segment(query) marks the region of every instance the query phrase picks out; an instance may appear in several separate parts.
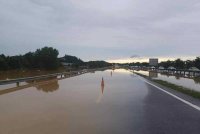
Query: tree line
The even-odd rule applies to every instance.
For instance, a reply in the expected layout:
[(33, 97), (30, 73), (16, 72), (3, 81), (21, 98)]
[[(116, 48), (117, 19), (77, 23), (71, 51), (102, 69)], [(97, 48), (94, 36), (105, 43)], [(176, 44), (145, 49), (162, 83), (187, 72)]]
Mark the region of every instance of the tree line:
[(34, 52), (29, 52), (23, 55), (10, 56), (6, 56), (3, 54), (0, 55), (0, 70), (6, 70), (25, 69), (56, 69), (60, 66), (62, 66), (61, 62), (71, 63), (73, 64), (72, 67), (77, 68), (78, 68), (81, 66), (86, 66), (89, 68), (97, 68), (102, 67), (111, 66), (111, 64), (104, 61), (93, 61), (85, 62), (75, 56), (65, 55), (64, 57), (58, 58), (59, 52), (57, 49), (50, 47), (44, 47), (40, 49), (38, 49)]
[[(177, 59), (173, 61), (172, 60), (164, 61), (161, 62), (157, 65), (159, 66), (163, 66), (161, 67), (167, 68), (171, 66), (172, 66), (178, 69), (188, 69), (192, 67), (198, 67), (196, 68), (200, 69), (200, 57), (197, 57), (193, 60), (185, 60), (185, 61), (180, 59), (180, 58)], [(137, 62), (135, 63), (131, 63), (128, 65), (133, 66), (146, 66), (146, 68), (149, 64), (147, 62), (139, 63), (141, 62)]]
[(59, 66), (58, 55), (59, 54), (58, 50), (51, 47), (44, 47), (40, 49), (38, 49), (34, 52), (29, 52), (23, 55), (10, 56), (6, 56), (3, 54), (0, 55), (0, 70), (5, 70), (22, 69), (54, 69), (58, 67)]
[(197, 57), (193, 60), (188, 60), (184, 61), (180, 59), (176, 59), (175, 61), (171, 61), (169, 60), (164, 62), (160, 62), (159, 65), (159, 66), (163, 66), (165, 68), (169, 68), (167, 67), (172, 66), (178, 69), (188, 69), (192, 67), (196, 67), (196, 68), (200, 69), (200, 57)]
[(84, 62), (79, 58), (75, 57), (77, 56), (66, 55), (63, 57), (59, 58), (59, 61), (62, 62), (71, 63), (76, 64), (80, 64)]
[(112, 66), (112, 64), (104, 61), (91, 61), (83, 63), (90, 68), (100, 68), (105, 67)]

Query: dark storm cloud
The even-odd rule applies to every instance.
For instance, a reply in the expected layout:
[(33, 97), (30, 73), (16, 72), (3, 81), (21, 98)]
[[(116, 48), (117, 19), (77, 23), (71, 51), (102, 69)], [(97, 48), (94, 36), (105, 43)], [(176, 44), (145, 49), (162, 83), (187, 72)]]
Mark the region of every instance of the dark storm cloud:
[(92, 59), (111, 59), (129, 57), (134, 53), (144, 56), (149, 57), (155, 56), (159, 57), (168, 56), (198, 56), (200, 47), (199, 43), (200, 41), (199, 35), (200, 35), (200, 0), (113, 0), (32, 0), (0, 0), (0, 53), (3, 53), (11, 55), (23, 53), (29, 51), (33, 51), (38, 48), (48, 45), (59, 49), (61, 57), (66, 53), (79, 56), (85, 60)]

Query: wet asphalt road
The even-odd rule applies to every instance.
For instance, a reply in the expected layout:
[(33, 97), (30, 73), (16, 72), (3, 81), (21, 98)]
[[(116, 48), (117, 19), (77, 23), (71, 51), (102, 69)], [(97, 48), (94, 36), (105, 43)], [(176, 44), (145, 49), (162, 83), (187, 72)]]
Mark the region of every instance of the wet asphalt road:
[[(109, 73), (113, 70), (103, 71), (104, 72), (99, 71), (94, 74), (86, 74), (76, 77), (56, 81), (48, 82), (21, 90), (12, 90), (15, 92), (0, 95), (0, 134), (56, 134), (120, 134), (200, 134), (200, 111), (199, 111), (150, 85), (141, 80), (140, 77), (124, 70), (116, 70), (112, 73)], [(102, 77), (104, 77), (105, 86), (101, 86)]]
[[(200, 134), (200, 112), (192, 107), (169, 95), (146, 83), (139, 78), (140, 77), (132, 74), (132, 81), (134, 93), (132, 95), (130, 91), (131, 98), (128, 103), (118, 106), (120, 112), (121, 110), (121, 114), (115, 116), (122, 119), (119, 119), (124, 123), (116, 123), (115, 128), (110, 129), (105, 129), (105, 131), (101, 131), (104, 133), (131, 134), (131, 133), (138, 134)], [(130, 98), (127, 94), (127, 100)], [(114, 130), (108, 132), (106, 130)]]
[(187, 105), (171, 96), (165, 93), (150, 85), (143, 83), (143, 81), (139, 81), (144, 84), (148, 91), (148, 94), (146, 98), (143, 103), (144, 103), (145, 107), (144, 106), (145, 116), (144, 115), (145, 120), (146, 121), (141, 124), (142, 128), (135, 133), (157, 134), (196, 134), (200, 133), (200, 111), (197, 110), (188, 105)]

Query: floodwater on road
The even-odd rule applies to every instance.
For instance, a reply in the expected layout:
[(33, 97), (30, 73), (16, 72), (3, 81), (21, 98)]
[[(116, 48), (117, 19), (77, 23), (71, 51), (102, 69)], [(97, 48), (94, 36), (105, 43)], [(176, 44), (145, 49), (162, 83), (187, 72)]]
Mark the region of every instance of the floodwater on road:
[(114, 70), (96, 71), (94, 73), (88, 73), (73, 77), (67, 78), (61, 78), (53, 77), (46, 80), (31, 81), (18, 84), (9, 84), (5, 86), (0, 85), (0, 134), (130, 134), (134, 133), (139, 134), (160, 134), (164, 133), (177, 134), (177, 133), (186, 134), (190, 133), (195, 134), (199, 134), (200, 130), (199, 123), (200, 119), (200, 115), (199, 111), (187, 105), (152, 86), (145, 83), (139, 76), (134, 74), (127, 70), (121, 69)]
[(180, 86), (181, 86), (195, 90), (200, 92), (200, 78), (186, 78), (178, 75), (174, 76), (176, 75), (169, 75), (161, 73), (159, 73), (151, 71), (141, 71), (143, 70), (138, 71), (134, 70), (134, 72), (140, 73), (147, 76), (152, 77), (150, 78), (162, 80), (175, 84), (176, 84)]
[(0, 86), (0, 133), (3, 134), (74, 134), (94, 134), (98, 133), (101, 134), (105, 133), (109, 134), (114, 133), (131, 133), (140, 131), (140, 124), (144, 122), (144, 107), (143, 103), (148, 93), (146, 86), (143, 82), (139, 82), (139, 79), (133, 79), (137, 77), (128, 71), (121, 69), (115, 70), (97, 71), (94, 73), (89, 73), (74, 77), (62, 79), (53, 78), (49, 80), (36, 83), (25, 84), (15, 87), (15, 84), (10, 84), (6, 86)]

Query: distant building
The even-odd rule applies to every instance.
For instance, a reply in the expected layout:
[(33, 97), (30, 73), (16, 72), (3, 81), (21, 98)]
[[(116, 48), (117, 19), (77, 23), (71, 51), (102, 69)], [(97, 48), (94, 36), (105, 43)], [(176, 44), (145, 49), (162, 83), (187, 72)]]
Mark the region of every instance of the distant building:
[(158, 59), (156, 58), (150, 58), (149, 61), (149, 66), (158, 66)]

